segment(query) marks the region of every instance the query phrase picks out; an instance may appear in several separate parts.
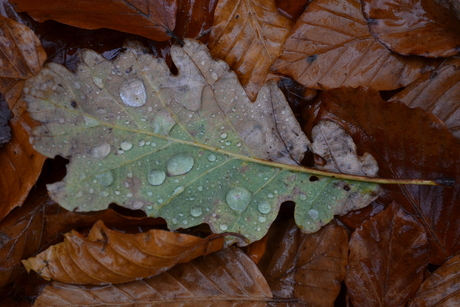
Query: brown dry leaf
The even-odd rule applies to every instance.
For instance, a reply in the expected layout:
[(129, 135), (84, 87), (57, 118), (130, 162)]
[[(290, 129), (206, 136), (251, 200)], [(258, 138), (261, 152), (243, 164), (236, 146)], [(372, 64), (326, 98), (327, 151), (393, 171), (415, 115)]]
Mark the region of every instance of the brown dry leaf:
[(9, 122), (12, 136), (11, 141), (0, 149), (0, 167), (1, 171), (0, 178), (0, 220), (4, 218), (13, 208), (21, 205), (26, 198), (29, 191), (39, 176), (45, 157), (35, 151), (29, 143), (29, 133), (35, 122), (24, 112), (26, 108), (25, 102), (20, 99), (23, 83), (17, 81), (27, 79), (37, 74), (45, 61), (46, 55), (39, 40), (29, 28), (12, 20), (0, 15), (0, 64), (0, 92), (5, 94), (5, 98), (14, 116)]
[(165, 41), (170, 39), (175, 26), (176, 19), (177, 1), (173, 0), (150, 0), (146, 1), (138, 0), (100, 0), (96, 1), (90, 0), (63, 0), (59, 1), (49, 0), (12, 0), (10, 2), (18, 12), (26, 12), (36, 20), (42, 22), (51, 19), (77, 27), (89, 29), (107, 28), (140, 35), (158, 41)]
[(274, 0), (220, 0), (215, 11), (214, 21), (209, 44), (209, 48), (213, 56), (224, 60), (235, 71), (249, 98), (254, 101), (265, 82), (269, 69), (281, 52), (281, 48), (288, 35), (292, 25), (291, 20), (277, 13)]
[(460, 140), (460, 58), (454, 57), (448, 59), (433, 72), (425, 74), (389, 100), (392, 101), (400, 101), (412, 108), (419, 107), (435, 115), (445, 122), (450, 131)]
[(306, 7), (311, 0), (275, 0), (277, 8), (280, 13), (294, 21), (296, 21), (304, 11)]
[(299, 18), (290, 35), (284, 44), (283, 51), (280, 57), (270, 69), (274, 72), (289, 76), (308, 87), (319, 89), (326, 89), (347, 86), (351, 87), (368, 86), (380, 90), (392, 90), (406, 85), (418, 78), (424, 71), (433, 69), (425, 59), (414, 57), (404, 57), (390, 52), (372, 36), (362, 15), (360, 2), (356, 0), (314, 0), (309, 5), (303, 15)]
[(102, 221), (98, 221), (93, 227), (86, 238), (74, 230), (66, 234), (64, 242), (52, 246), (45, 251), (34, 257), (23, 261), (27, 269), (36, 271), (42, 277), (68, 283), (83, 284), (91, 284), (122, 283), (152, 276), (163, 272), (176, 264), (187, 262), (197, 257), (219, 250), (223, 247), (223, 235), (212, 235), (204, 239), (189, 235), (154, 229), (145, 233), (135, 234), (127, 234), (108, 229)]
[(59, 206), (50, 200), (44, 188), (40, 191), (32, 191), (23, 206), (14, 210), (5, 218), (0, 222), (0, 287), (4, 286), (21, 272), (23, 268), (21, 264), (21, 260), (31, 256), (38, 252), (41, 246), (50, 238), (43, 235), (46, 231), (44, 217), (45, 214), (52, 214), (59, 210)]
[(9, 143), (0, 148), (0, 167), (1, 171), (0, 176), (0, 221), (14, 208), (21, 205), (25, 200), (30, 190), (36, 182), (40, 173), (46, 157), (35, 151), (29, 141), (29, 137), (31, 129), (36, 123), (26, 111), (26, 103), (20, 98), (24, 82), (20, 80), (4, 95), (15, 117), (9, 122), (12, 130), (12, 137)]
[(267, 251), (259, 263), (259, 267), (266, 277), (275, 298), (293, 299), (297, 300), (299, 305), (306, 306), (332, 306), (340, 290), (341, 281), (345, 278), (348, 250), (348, 235), (344, 228), (333, 223), (329, 224), (314, 234), (303, 234), (292, 220), (273, 225), (269, 233)]
[(445, 306), (457, 306), (460, 301), (460, 255), (456, 255), (450, 259), (428, 277), (422, 284), (408, 306), (411, 307), (422, 307)]
[(363, 13), (367, 20), (371, 32), (381, 43), (394, 52), (405, 55), (418, 55), (428, 57), (449, 57), (460, 53), (460, 20), (455, 17), (455, 13), (443, 7), (438, 5), (432, 0), (363, 0)]
[(90, 227), (99, 220), (101, 220), (110, 227), (126, 227), (133, 225), (138, 227), (145, 226), (154, 226), (160, 223), (164, 224), (163, 219), (125, 217), (110, 209), (89, 214), (70, 212), (60, 207), (49, 198), (45, 187), (32, 190), (22, 206), (14, 210), (0, 222), (0, 288), (16, 277), (24, 268), (20, 260), (33, 256), (51, 244), (60, 242), (63, 238), (62, 234), (76, 228), (82, 229)]
[(355, 307), (363, 306), (367, 307), (376, 306), (404, 306), (412, 295), (416, 292), (423, 280), (424, 273), (428, 264), (428, 248), (427, 237), (423, 229), (414, 218), (408, 215), (398, 204), (394, 203), (385, 210), (367, 221), (352, 234), (350, 241), (350, 252), (347, 276), (345, 282), (352, 302)]
[(272, 297), (269, 286), (255, 264), (239, 249), (231, 247), (219, 252), (195, 259), (188, 263), (178, 265), (164, 273), (151, 278), (117, 285), (99, 286), (81, 286), (64, 284), (56, 282), (49, 286), (45, 287), (42, 293), (35, 302), (34, 307), (65, 306), (146, 306), (191, 307), (202, 306), (263, 307)]
[(38, 37), (27, 27), (15, 21), (0, 15), (0, 67), (0, 92), (4, 93), (10, 88), (19, 80), (25, 80), (37, 74), (41, 68), (46, 58), (46, 54), (42, 47)]
[[(460, 142), (452, 135), (443, 122), (433, 115), (419, 108), (411, 109), (402, 103), (384, 101), (377, 91), (361, 89), (339, 89), (322, 93), (317, 102), (307, 113), (314, 119), (309, 121), (306, 130), (311, 132), (311, 127), (321, 120), (331, 120), (340, 124), (353, 138), (358, 147), (358, 152), (369, 152), (377, 160), (379, 167), (378, 177), (407, 179), (412, 178), (434, 179), (441, 178), (455, 178), (458, 183), (460, 176)], [(437, 186), (401, 185), (383, 185), (384, 191), (379, 201), (386, 204), (396, 201), (424, 227), (431, 245), (430, 262), (439, 265), (459, 251), (460, 243), (460, 184), (457, 184), (452, 188)]]

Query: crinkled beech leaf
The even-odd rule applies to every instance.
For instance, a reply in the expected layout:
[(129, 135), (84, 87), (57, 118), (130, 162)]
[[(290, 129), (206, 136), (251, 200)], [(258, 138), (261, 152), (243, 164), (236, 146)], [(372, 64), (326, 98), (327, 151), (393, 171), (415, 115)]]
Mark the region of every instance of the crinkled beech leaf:
[(51, 63), (26, 85), (25, 96), (31, 115), (43, 124), (34, 131), (34, 147), (48, 157), (60, 155), (70, 159), (66, 179), (48, 186), (52, 198), (62, 206), (70, 210), (86, 211), (106, 209), (111, 202), (133, 209), (142, 209), (150, 216), (162, 216), (172, 229), (191, 227), (203, 223), (208, 223), (214, 232), (239, 232), (250, 241), (261, 239), (275, 218), (281, 203), (288, 200), (296, 202), (296, 221), (303, 230), (312, 232), (331, 220), (334, 214), (340, 214), (366, 205), (375, 197), (378, 186), (373, 183), (340, 180), (332, 177), (313, 176), (308, 170), (297, 165), (310, 143), (299, 126), (283, 95), (273, 82), (268, 82), (261, 90), (255, 103), (250, 102), (236, 76), (223, 61), (213, 60), (205, 46), (193, 40), (186, 40), (184, 47), (173, 46), (171, 52), (172, 58), (179, 71), (177, 76), (172, 75), (163, 61), (143, 52), (142, 48), (133, 44), (112, 63), (93, 51), (85, 51), (75, 75), (62, 66)]

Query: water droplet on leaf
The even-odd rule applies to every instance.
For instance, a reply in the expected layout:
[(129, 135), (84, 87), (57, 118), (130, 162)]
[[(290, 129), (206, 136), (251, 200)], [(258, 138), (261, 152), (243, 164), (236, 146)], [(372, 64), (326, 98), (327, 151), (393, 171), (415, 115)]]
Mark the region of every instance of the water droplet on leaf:
[(142, 106), (146, 103), (147, 97), (145, 87), (141, 79), (128, 79), (123, 82), (119, 89), (120, 97), (124, 103), (128, 106), (134, 107), (138, 107)]
[(224, 224), (222, 224), (218, 227), (222, 230), (225, 231), (228, 229), (228, 225)]
[(271, 209), (271, 207), (269, 203), (267, 202), (269, 201), (261, 201), (258, 205), (258, 209), (262, 214), (266, 214), (270, 213)]
[(125, 151), (127, 151), (131, 149), (133, 145), (130, 141), (124, 141), (120, 144), (120, 148)]
[(156, 186), (160, 185), (164, 182), (166, 177), (166, 173), (164, 172), (165, 171), (152, 169), (152, 170), (149, 171), (148, 176), (148, 182), (152, 185)]
[(259, 216), (258, 219), (259, 222), (262, 223), (266, 222), (266, 217), (262, 216)]
[(319, 216), (319, 212), (317, 210), (311, 209), (308, 212), (308, 213), (313, 220), (314, 218), (314, 220), (318, 218)]
[(91, 152), (91, 156), (94, 158), (98, 159), (102, 159), (106, 157), (110, 152), (111, 149), (109, 144), (107, 143), (102, 143), (104, 144), (100, 144), (92, 148)]
[(216, 160), (216, 156), (213, 154), (209, 154), (211, 155), (208, 155), (207, 159), (211, 162), (217, 161)]
[(106, 187), (110, 186), (113, 182), (114, 178), (112, 172), (113, 171), (108, 170), (108, 171), (98, 174), (95, 177), (98, 181), (99, 184)]
[(201, 216), (202, 212), (202, 211), (201, 207), (193, 207), (191, 210), (191, 215), (195, 217), (197, 217)]
[(235, 187), (231, 189), (230, 189), (226, 196), (226, 201), (227, 203), (233, 210), (242, 212), (245, 211), (252, 197), (252, 193), (245, 188), (241, 187)]
[(167, 171), (169, 175), (174, 176), (182, 175), (188, 173), (193, 167), (194, 163), (194, 159), (191, 155), (183, 153), (181, 153), (174, 156), (170, 159), (168, 160), (167, 165)]

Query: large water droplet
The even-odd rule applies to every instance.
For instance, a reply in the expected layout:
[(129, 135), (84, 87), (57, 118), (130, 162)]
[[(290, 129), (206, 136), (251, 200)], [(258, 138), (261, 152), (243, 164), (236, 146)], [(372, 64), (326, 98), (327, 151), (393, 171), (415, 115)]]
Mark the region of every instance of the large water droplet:
[(94, 177), (97, 179), (99, 184), (106, 187), (110, 186), (113, 183), (114, 179), (112, 172), (113, 171), (108, 170), (108, 171), (98, 174)]
[(185, 190), (184, 186), (178, 186), (178, 188), (177, 186), (173, 192), (173, 195), (176, 195), (181, 193)]
[(152, 185), (156, 186), (160, 185), (164, 182), (166, 177), (166, 173), (164, 171), (160, 170), (153, 169), (149, 171), (148, 176), (148, 182)]
[(135, 210), (136, 210), (140, 209), (144, 207), (144, 203), (141, 201), (136, 201), (132, 203), (131, 208)]
[(217, 161), (215, 160), (217, 159), (216, 156), (213, 154), (209, 154), (211, 155), (208, 155), (207, 159), (211, 162)]
[(85, 127), (88, 128), (95, 127), (99, 125), (100, 123), (99, 121), (91, 117), (84, 115), (83, 115), (85, 122)]
[(174, 176), (182, 175), (188, 173), (192, 168), (194, 164), (194, 159), (191, 155), (183, 153), (181, 153), (174, 156), (168, 160), (167, 165), (167, 171), (169, 175)]
[(145, 87), (141, 79), (128, 79), (123, 82), (119, 89), (120, 97), (125, 104), (132, 107), (138, 107), (142, 106), (146, 103), (147, 97)]
[(104, 84), (102, 79), (99, 77), (93, 77), (93, 81), (96, 86), (100, 89), (104, 88)]
[(168, 110), (163, 109), (158, 112), (154, 117), (152, 121), (153, 131), (153, 133), (163, 135), (168, 135), (169, 133), (176, 123), (176, 121)]
[(227, 203), (233, 210), (242, 212), (245, 211), (251, 199), (252, 195), (252, 193), (245, 188), (243, 187), (235, 187), (231, 189), (230, 189), (226, 196), (226, 201)]
[(228, 229), (228, 225), (226, 224), (222, 224), (218, 227), (222, 230), (225, 231)]
[(190, 212), (191, 212), (191, 215), (195, 217), (197, 217), (201, 216), (202, 212), (202, 211), (201, 207), (193, 207)]
[(98, 159), (102, 159), (106, 157), (110, 152), (111, 148), (109, 144), (107, 143), (102, 143), (104, 144), (100, 144), (92, 148), (91, 152), (91, 156), (94, 158)]
[(317, 210), (311, 209), (308, 212), (308, 213), (313, 220), (314, 218), (314, 220), (318, 218), (319, 216), (319, 212)]
[(120, 144), (120, 148), (125, 151), (127, 151), (131, 149), (133, 145), (130, 141), (124, 141)]
[(271, 207), (268, 201), (261, 201), (258, 205), (258, 209), (262, 214), (266, 214), (270, 213), (271, 209)]

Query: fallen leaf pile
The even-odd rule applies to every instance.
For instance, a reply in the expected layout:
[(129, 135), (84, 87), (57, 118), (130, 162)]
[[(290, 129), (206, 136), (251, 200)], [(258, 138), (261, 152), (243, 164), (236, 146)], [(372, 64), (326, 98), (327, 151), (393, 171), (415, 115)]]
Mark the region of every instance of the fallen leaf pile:
[(0, 3), (0, 43), (1, 52), (0, 149), (0, 301), (2, 306), (264, 306), (457, 306), (460, 299), (459, 277), (460, 233), (460, 89), (460, 10), (455, 1), (413, 0), (324, 0), (302, 1), (246, 0), (189, 0), (83, 1), (11, 0)]

